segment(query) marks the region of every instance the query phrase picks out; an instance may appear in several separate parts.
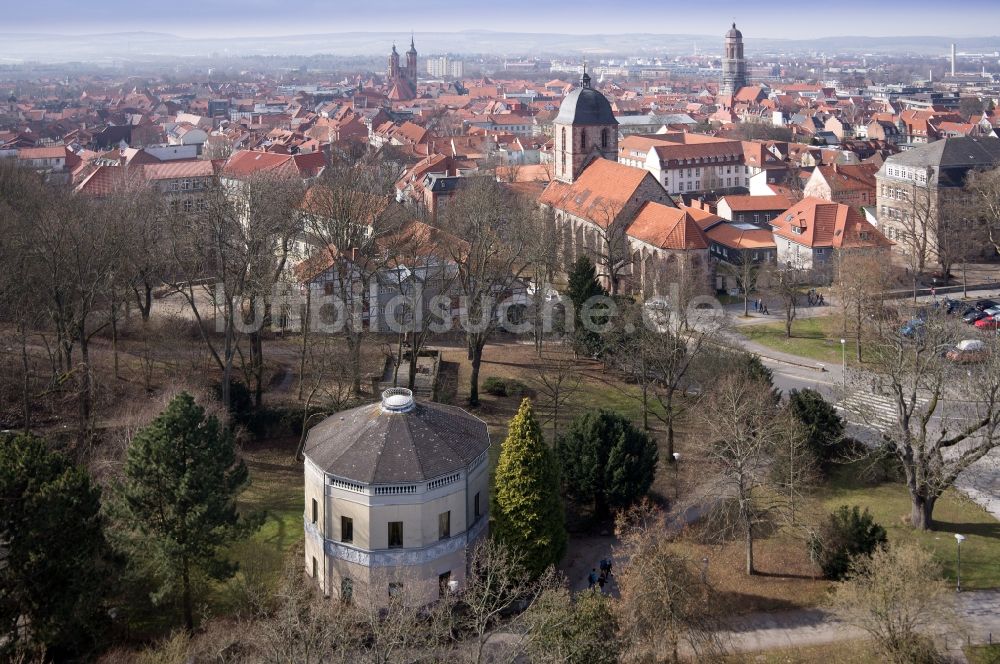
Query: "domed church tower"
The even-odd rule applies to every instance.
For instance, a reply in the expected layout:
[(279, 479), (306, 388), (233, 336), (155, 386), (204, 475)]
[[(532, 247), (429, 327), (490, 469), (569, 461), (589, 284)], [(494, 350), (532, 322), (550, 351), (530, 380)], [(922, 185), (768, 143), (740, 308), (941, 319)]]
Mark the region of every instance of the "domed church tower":
[(722, 66), (722, 81), (719, 94), (730, 96), (734, 95), (743, 87), (747, 86), (747, 73), (744, 55), (743, 34), (737, 29), (734, 21), (731, 28), (725, 35), (725, 51)]
[(594, 158), (604, 158), (617, 162), (618, 142), (618, 122), (614, 116), (610, 102), (602, 93), (591, 87), (591, 80), (585, 69), (579, 86), (566, 96), (553, 123), (555, 134), (553, 159), (555, 164), (554, 173), (556, 179), (568, 183), (573, 183), (587, 164)]

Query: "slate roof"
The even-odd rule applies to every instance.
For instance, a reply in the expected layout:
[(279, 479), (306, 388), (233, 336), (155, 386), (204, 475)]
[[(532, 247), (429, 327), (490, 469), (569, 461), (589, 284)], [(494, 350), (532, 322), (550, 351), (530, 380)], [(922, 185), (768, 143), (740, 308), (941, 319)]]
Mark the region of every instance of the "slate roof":
[(887, 158), (879, 174), (885, 175), (886, 165), (892, 166), (899, 165), (914, 167), (933, 167), (935, 176), (942, 185), (960, 186), (967, 171), (972, 168), (997, 166), (1000, 162), (1000, 139), (988, 137), (955, 137), (938, 140), (903, 152)]
[(411, 410), (404, 412), (386, 412), (378, 402), (338, 413), (324, 420), (310, 430), (304, 448), (304, 455), (324, 471), (342, 478), (368, 484), (381, 484), (422, 482), (466, 468), (490, 446), (486, 423), (457, 407), (436, 403), (418, 401)]
[(615, 117), (609, 100), (599, 91), (590, 87), (590, 77), (585, 74), (580, 87), (576, 88), (565, 97), (560, 106), (559, 112), (553, 123), (576, 125), (618, 125), (618, 121)]

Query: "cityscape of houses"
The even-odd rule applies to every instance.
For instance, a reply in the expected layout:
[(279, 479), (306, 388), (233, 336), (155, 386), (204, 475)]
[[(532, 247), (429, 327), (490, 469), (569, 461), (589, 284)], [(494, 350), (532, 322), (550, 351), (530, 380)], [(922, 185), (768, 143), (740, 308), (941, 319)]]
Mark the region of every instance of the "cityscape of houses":
[[(485, 69), (481, 58), (452, 53), (421, 56), (419, 33), (410, 35), (406, 52), (386, 43), (386, 69), (334, 75), (324, 71), (213, 73), (190, 83), (170, 76), (130, 77), (110, 71), (71, 79), (4, 80), (10, 89), (0, 110), (0, 159), (9, 159), (80, 197), (100, 199), (142, 187), (156, 189), (176, 215), (207, 211), (214, 185), (233, 192), (260, 175), (280, 175), (301, 184), (305, 199), (289, 214), (300, 220), (282, 277), (308, 297), (355, 297), (364, 302), (363, 322), (371, 333), (388, 332), (382, 313), (393, 296), (448, 297), (455, 317), (469, 313), (458, 302), (456, 258), (468, 247), (439, 224), (469, 182), (494, 180), (553, 222), (562, 282), (582, 257), (591, 257), (604, 290), (639, 302), (665, 295), (679, 278), (717, 295), (748, 295), (739, 271), (749, 265), (801, 271), (804, 287), (829, 287), (836, 258), (856, 252), (914, 269), (935, 265), (942, 235), (961, 235), (979, 257), (997, 253), (981, 223), (950, 223), (971, 173), (1000, 167), (1000, 74), (957, 67), (954, 48), (941, 76), (925, 70), (890, 82), (891, 62), (869, 65), (859, 57), (799, 56), (755, 62), (736, 23), (721, 24), (718, 48), (677, 56), (623, 55), (592, 60), (504, 57)], [(439, 404), (375, 380), (380, 400), (329, 416), (303, 435), (305, 572), (324, 595), (349, 599), (387, 569), (405, 568), (423, 583), (421, 601), (430, 602), (465, 582), (467, 557), (491, 526), (490, 436), (483, 420), (458, 407)], [(323, 174), (364, 154), (380, 154), (392, 170), (394, 200), (379, 202), (404, 211), (399, 234), (375, 240), (388, 255), (406, 241), (410, 250), (372, 269), (350, 251), (315, 239), (334, 206), (324, 204)], [(517, 307), (544, 285), (520, 274), (501, 294)], [(420, 245), (454, 249), (433, 255)]]

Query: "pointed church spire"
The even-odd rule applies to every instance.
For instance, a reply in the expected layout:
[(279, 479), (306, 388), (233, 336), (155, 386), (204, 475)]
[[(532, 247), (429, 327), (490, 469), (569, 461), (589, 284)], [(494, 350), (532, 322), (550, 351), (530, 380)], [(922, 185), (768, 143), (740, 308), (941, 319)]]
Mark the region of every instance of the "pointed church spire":
[(581, 79), (581, 85), (586, 88), (591, 88), (591, 79), (587, 71), (587, 62), (585, 59), (583, 62), (583, 73)]

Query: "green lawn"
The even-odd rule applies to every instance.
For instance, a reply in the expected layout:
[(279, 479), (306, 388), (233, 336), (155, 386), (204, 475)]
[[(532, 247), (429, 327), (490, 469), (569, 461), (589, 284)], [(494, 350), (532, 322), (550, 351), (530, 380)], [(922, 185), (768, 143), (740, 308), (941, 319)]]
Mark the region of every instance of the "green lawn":
[(1000, 664), (1000, 644), (994, 644), (990, 645), (986, 645), (970, 646), (965, 648), (964, 652), (970, 664)]
[[(775, 350), (808, 358), (827, 364), (840, 364), (843, 360), (840, 340), (842, 336), (842, 325), (835, 315), (800, 319), (793, 323), (793, 337), (786, 337), (784, 321), (748, 325), (739, 327), (738, 331), (749, 339)], [(856, 351), (856, 342), (848, 336), (846, 340), (847, 361), (852, 364)]]
[(905, 485), (898, 483), (867, 484), (859, 480), (860, 470), (849, 466), (840, 469), (818, 495), (825, 507), (831, 510), (841, 505), (857, 505), (870, 510), (878, 522), (887, 530), (890, 541), (897, 542), (915, 541), (933, 551), (942, 564), (947, 578), (953, 581), (956, 575), (956, 546), (955, 533), (961, 533), (967, 538), (962, 545), (962, 558), (961, 567), (963, 588), (979, 589), (1000, 587), (1000, 523), (982, 508), (954, 490), (948, 490), (938, 502), (934, 510), (935, 530), (927, 532), (914, 531), (905, 521), (910, 511), (909, 497)]
[(291, 547), (303, 538), (303, 476), (302, 465), (294, 460), (295, 441), (288, 441), (285, 445), (255, 448), (244, 452), (244, 458), (250, 473), (251, 485), (239, 499), (239, 509), (245, 512), (264, 512), (265, 518), (262, 527), (248, 539), (230, 547), (230, 558), (240, 564), (240, 570), (234, 579), (213, 589), (208, 603), (222, 610), (231, 609), (238, 598), (243, 584), (273, 584), (283, 568), (285, 556)]

